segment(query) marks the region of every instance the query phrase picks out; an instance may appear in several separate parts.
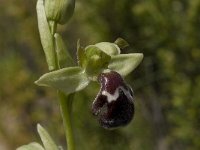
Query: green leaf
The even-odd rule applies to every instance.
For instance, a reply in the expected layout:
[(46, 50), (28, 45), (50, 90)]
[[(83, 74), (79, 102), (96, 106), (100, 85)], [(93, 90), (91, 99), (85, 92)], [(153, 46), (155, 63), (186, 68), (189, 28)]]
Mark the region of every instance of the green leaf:
[(61, 36), (57, 33), (56, 32), (54, 36), (55, 38), (55, 43), (56, 51), (58, 62), (59, 68), (70, 67), (70, 66), (74, 66), (75, 63), (74, 62), (72, 58), (66, 48)]
[(119, 46), (119, 48), (121, 48), (122, 49), (129, 46), (128, 42), (126, 41), (122, 38), (117, 38), (115, 42), (113, 42)]
[(38, 132), (45, 148), (45, 150), (59, 150), (59, 149), (52, 139), (47, 131), (39, 124), (38, 123), (37, 128)]
[(143, 58), (143, 54), (141, 53), (132, 53), (128, 54), (122, 54), (114, 56), (113, 55), (109, 64), (108, 68), (117, 72), (123, 76), (125, 76), (129, 74), (131, 72), (139, 65)]
[(44, 150), (44, 148), (39, 144), (35, 142), (31, 143), (27, 145), (24, 145), (16, 149), (17, 150)]
[(78, 40), (77, 43), (77, 55), (78, 65), (82, 67), (83, 67), (84, 62), (85, 52), (83, 47), (81, 47), (80, 42), (80, 40)]
[(85, 52), (85, 58), (84, 58), (85, 60), (83, 66), (85, 68), (87, 75), (91, 77), (91, 79), (97, 80), (96, 79), (98, 75), (102, 70), (107, 68), (110, 60), (111, 60), (111, 56), (108, 55), (97, 47), (98, 46), (93, 45), (89, 45), (91, 46), (86, 47)]
[(59, 70), (48, 73), (47, 73), (42, 76), (35, 82), (37, 85), (44, 86), (52, 87), (62, 91), (66, 94), (67, 94), (82, 90), (83, 89), (89, 84), (89, 81), (86, 74), (82, 68), (78, 67), (67, 67), (69, 68), (64, 68)]
[(37, 11), (38, 25), (41, 41), (42, 46), (45, 54), (47, 63), (49, 68), (49, 70), (53, 70), (57, 67), (56, 62), (54, 48), (53, 42), (53, 38), (51, 34), (50, 30), (45, 13), (44, 5), (44, 1), (42, 0), (38, 0), (37, 2), (36, 9)]
[(105, 42), (101, 42), (94, 45), (97, 47), (107, 54), (111, 56), (112, 55), (116, 55), (120, 54), (120, 49), (115, 43)]

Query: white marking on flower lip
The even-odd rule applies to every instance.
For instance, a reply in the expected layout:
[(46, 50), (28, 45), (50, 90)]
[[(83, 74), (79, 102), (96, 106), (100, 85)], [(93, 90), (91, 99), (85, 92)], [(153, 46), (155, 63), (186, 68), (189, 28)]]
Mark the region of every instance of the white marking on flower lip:
[(111, 101), (116, 101), (119, 96), (119, 89), (121, 89), (124, 93), (128, 99), (133, 99), (133, 98), (130, 93), (130, 92), (121, 86), (119, 87), (115, 90), (114, 94), (110, 94), (110, 93), (104, 90), (103, 92), (102, 90), (102, 95), (108, 96), (107, 97), (108, 104), (109, 103), (113, 102)]
[(107, 97), (108, 104), (109, 103), (113, 102), (111, 101), (116, 101), (119, 96), (119, 89), (118, 88), (116, 89), (114, 94), (111, 94), (106, 91), (102, 91), (102, 95), (108, 96)]

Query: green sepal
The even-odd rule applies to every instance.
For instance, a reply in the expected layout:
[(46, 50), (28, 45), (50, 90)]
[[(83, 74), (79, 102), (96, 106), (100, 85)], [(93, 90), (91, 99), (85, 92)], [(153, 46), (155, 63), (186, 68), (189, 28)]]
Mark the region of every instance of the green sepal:
[(58, 64), (60, 69), (61, 68), (73, 66), (75, 65), (75, 64), (72, 58), (66, 48), (61, 36), (57, 33), (56, 32), (54, 36), (55, 38), (55, 46), (57, 58)]
[(38, 25), (40, 36), (41, 42), (46, 58), (49, 70), (53, 70), (56, 69), (57, 65), (56, 60), (54, 49), (53, 41), (53, 37), (52, 37), (51, 33), (46, 16), (45, 11), (44, 5), (44, 1), (42, 0), (38, 0), (37, 2), (36, 9), (37, 11)]
[(67, 67), (69, 68), (65, 68), (47, 73), (40, 77), (35, 83), (40, 86), (45, 86), (52, 87), (56, 89), (60, 90), (66, 94), (67, 94), (79, 91), (85, 88), (89, 83), (89, 81), (85, 72), (82, 68), (78, 67)]
[(105, 42), (101, 42), (94, 45), (97, 47), (107, 54), (111, 56), (112, 55), (116, 55), (120, 54), (120, 49), (115, 43)]
[(59, 150), (58, 146), (57, 146), (47, 131), (39, 124), (37, 126), (37, 130), (39, 134), (45, 149), (46, 150)]
[(32, 143), (25, 145), (21, 146), (15, 150), (44, 150), (44, 148), (39, 144), (35, 142), (32, 142)]
[(112, 56), (111, 60), (108, 66), (109, 69), (117, 72), (123, 76), (126, 76), (127, 75), (135, 69), (141, 62), (143, 58), (143, 54), (141, 53), (132, 53), (128, 54), (122, 54), (114, 56)]
[(122, 38), (117, 38), (115, 42), (113, 42), (117, 45), (118, 45), (119, 48), (123, 49), (129, 46), (128, 42)]
[(63, 24), (69, 20), (73, 14), (75, 6), (75, 0), (45, 0), (45, 9), (46, 15), (48, 20), (51, 20), (61, 24)]
[(100, 72), (102, 72), (102, 70), (108, 68), (108, 65), (111, 59), (111, 56), (108, 55), (96, 46), (95, 45), (91, 45), (87, 47), (86, 46), (85, 51), (83, 67), (86, 71), (87, 75), (93, 80), (94, 79), (95, 81)]

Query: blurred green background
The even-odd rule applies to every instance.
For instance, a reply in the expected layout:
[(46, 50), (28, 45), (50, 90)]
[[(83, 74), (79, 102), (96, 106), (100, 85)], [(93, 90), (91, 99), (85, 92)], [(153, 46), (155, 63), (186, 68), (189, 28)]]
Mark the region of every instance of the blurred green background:
[[(123, 50), (123, 53), (136, 52), (140, 52), (144, 53), (144, 59), (142, 63), (126, 80), (133, 88), (135, 95), (135, 99), (136, 111), (134, 120), (127, 126), (120, 129), (109, 131), (102, 129), (91, 113), (91, 105), (93, 100), (99, 89), (99, 85), (94, 83), (83, 91), (77, 94), (74, 101), (73, 118), (73, 124), (75, 132), (77, 150), (193, 150), (200, 150), (200, 0), (117, 0), (113, 1), (109, 0), (77, 0), (75, 14), (68, 24), (64, 26), (59, 26), (59, 31), (62, 35), (69, 51), (75, 59), (76, 42), (80, 37), (82, 45), (92, 44), (103, 41), (108, 41), (113, 42), (117, 37), (122, 37), (130, 43), (131, 47)], [(50, 133), (59, 145), (65, 145), (65, 138), (55, 90), (48, 88), (38, 87), (32, 83), (39, 78), (42, 74), (48, 71), (38, 34), (36, 12), (35, 10), (36, 0), (0, 0), (0, 150), (12, 150), (21, 145), (34, 141), (40, 141), (36, 130), (36, 124), (41, 123)]]

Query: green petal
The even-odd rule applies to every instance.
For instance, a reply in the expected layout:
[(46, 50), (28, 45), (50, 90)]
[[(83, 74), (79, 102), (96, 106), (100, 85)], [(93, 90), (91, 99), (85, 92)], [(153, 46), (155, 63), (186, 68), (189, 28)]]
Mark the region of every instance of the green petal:
[(38, 0), (37, 2), (36, 11), (37, 9), (38, 26), (42, 47), (43, 47), (47, 62), (49, 69), (49, 70), (53, 70), (57, 67), (56, 62), (54, 48), (53, 41), (53, 37), (52, 37), (45, 13), (44, 2), (43, 0)]
[(129, 46), (128, 42), (126, 41), (122, 38), (117, 38), (115, 42), (113, 42), (119, 46), (119, 48), (123, 49)]
[(39, 144), (35, 142), (31, 143), (27, 145), (24, 145), (16, 149), (17, 150), (44, 150), (44, 148)]
[(112, 55), (116, 55), (120, 54), (120, 49), (115, 43), (105, 42), (101, 42), (94, 45), (97, 47), (107, 54), (111, 56)]
[(78, 67), (67, 67), (69, 68), (64, 68), (59, 70), (44, 74), (44, 75), (39, 78), (35, 83), (40, 86), (46, 86), (55, 88), (62, 91), (66, 94), (67, 94), (82, 90), (83, 89), (89, 84), (89, 80), (88, 80), (87, 76), (82, 68)]
[(47, 131), (39, 124), (38, 123), (37, 128), (38, 132), (45, 148), (45, 150), (59, 150), (59, 149), (54, 142)]
[(122, 54), (114, 56), (113, 55), (109, 64), (108, 68), (117, 72), (123, 76), (125, 76), (129, 74), (131, 72), (139, 65), (143, 58), (143, 54), (141, 53), (132, 53), (128, 54)]

